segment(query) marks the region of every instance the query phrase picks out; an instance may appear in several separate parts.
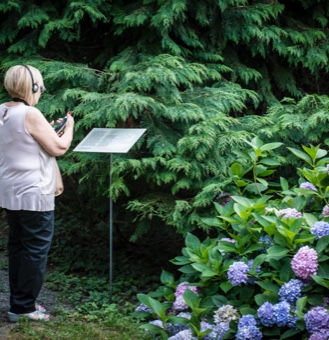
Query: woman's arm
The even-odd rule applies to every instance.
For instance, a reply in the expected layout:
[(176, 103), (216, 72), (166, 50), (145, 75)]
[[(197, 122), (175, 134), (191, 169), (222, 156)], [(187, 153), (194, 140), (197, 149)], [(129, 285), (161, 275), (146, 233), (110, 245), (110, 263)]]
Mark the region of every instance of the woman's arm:
[(69, 113), (67, 116), (67, 121), (64, 132), (61, 136), (62, 137), (58, 136), (54, 129), (49, 123), (44, 116), (38, 109), (34, 107), (30, 107), (27, 112), (26, 118), (25, 122), (27, 131), (50, 155), (55, 156), (60, 156), (64, 154), (69, 148), (71, 144), (73, 137), (74, 119)]

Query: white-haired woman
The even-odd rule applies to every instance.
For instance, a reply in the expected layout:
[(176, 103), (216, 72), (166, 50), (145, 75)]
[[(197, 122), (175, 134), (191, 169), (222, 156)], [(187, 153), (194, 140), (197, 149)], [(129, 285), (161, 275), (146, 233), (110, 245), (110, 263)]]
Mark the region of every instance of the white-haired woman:
[(17, 321), (20, 317), (25, 316), (32, 320), (49, 320), (49, 315), (45, 313), (44, 307), (39, 306), (36, 301), (44, 281), (48, 254), (51, 245), (54, 229), (55, 181), (56, 156), (61, 156), (69, 149), (73, 136), (74, 120), (69, 114), (64, 132), (57, 134), (41, 112), (35, 107), (45, 89), (43, 79), (39, 70), (31, 66), (25, 65), (17, 65), (8, 69), (5, 75), (4, 85), (12, 100), (0, 105), (0, 206), (6, 211), (9, 228), (8, 245), (10, 296), (10, 309), (8, 313), (8, 319), (12, 322)]

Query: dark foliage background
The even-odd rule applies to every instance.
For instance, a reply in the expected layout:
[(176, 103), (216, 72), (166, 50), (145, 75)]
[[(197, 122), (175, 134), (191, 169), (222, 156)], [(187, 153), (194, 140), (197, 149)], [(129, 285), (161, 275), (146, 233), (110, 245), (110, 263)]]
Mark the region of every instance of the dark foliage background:
[[(94, 271), (106, 273), (108, 269), (108, 202), (110, 194), (114, 201), (114, 241), (116, 270), (130, 269), (140, 263), (144, 269), (170, 266), (166, 260), (176, 255), (183, 243), (183, 235), (191, 231), (200, 236), (212, 233), (212, 228), (204, 223), (202, 218), (213, 214), (213, 202), (231, 183), (230, 164), (239, 158), (233, 150), (245, 148), (245, 140), (257, 135), (265, 142), (277, 141), (289, 146), (323, 143), (327, 147), (328, 129), (328, 2), (323, 0), (293, 1), (257, 0), (189, 1), (181, 0), (97, 1), (38, 1), (2, 0), (0, 4), (0, 59), (2, 80), (7, 67), (24, 62), (38, 67), (44, 76), (47, 89), (38, 106), (49, 120), (59, 118), (71, 109), (76, 121), (76, 132), (71, 151), (59, 160), (65, 183), (65, 192), (57, 201), (57, 230), (51, 256), (52, 261), (63, 271)], [(72, 150), (94, 127), (120, 128), (146, 128), (147, 132), (129, 153), (115, 155), (112, 168), (107, 154), (76, 153)], [(298, 162), (284, 148), (272, 152), (282, 163), (281, 173), (292, 182), (297, 180), (289, 169)], [(1, 84), (0, 101), (9, 99)], [(114, 180), (109, 187), (110, 172)]]

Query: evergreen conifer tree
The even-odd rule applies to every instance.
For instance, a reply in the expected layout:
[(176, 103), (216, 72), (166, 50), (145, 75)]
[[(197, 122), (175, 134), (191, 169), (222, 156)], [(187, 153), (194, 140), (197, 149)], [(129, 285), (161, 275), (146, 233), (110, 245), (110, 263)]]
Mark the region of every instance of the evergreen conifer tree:
[[(38, 107), (51, 119), (58, 118), (70, 108), (76, 119), (75, 146), (94, 127), (147, 127), (147, 133), (129, 154), (116, 156), (111, 170), (106, 155), (70, 153), (59, 161), (69, 187), (62, 202), (76, 195), (74, 187), (78, 185), (77, 213), (80, 209), (91, 227), (97, 219), (106, 217), (106, 202), (103, 198), (111, 194), (116, 203), (116, 221), (128, 226), (133, 225), (135, 239), (150, 229), (154, 221), (173, 226), (183, 233), (198, 228), (208, 228), (200, 217), (209, 213), (213, 201), (226, 185), (229, 177), (228, 167), (236, 156), (231, 150), (244, 146), (243, 140), (258, 134), (266, 141), (281, 141), (291, 146), (306, 140), (320, 142), (326, 138), (328, 50), (328, 2), (324, 0), (295, 1), (290, 3), (281, 1), (213, 0), (133, 0), (128, 2), (116, 0), (59, 1), (55, 2), (7, 0), (0, 4), (0, 44), (1, 66), (3, 71), (13, 64), (28, 63), (38, 67), (45, 76), (47, 91)], [(113, 176), (112, 188), (108, 188), (110, 170)], [(1, 100), (7, 99), (5, 92), (0, 90)], [(94, 214), (94, 219), (85, 217)]]

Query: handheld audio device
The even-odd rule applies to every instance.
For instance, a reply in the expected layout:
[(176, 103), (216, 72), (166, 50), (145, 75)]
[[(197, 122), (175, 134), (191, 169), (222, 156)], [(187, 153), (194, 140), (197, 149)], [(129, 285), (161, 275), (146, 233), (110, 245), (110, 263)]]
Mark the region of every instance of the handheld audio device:
[(65, 127), (67, 121), (67, 117), (64, 117), (62, 121), (54, 128), (55, 132), (58, 133)]

